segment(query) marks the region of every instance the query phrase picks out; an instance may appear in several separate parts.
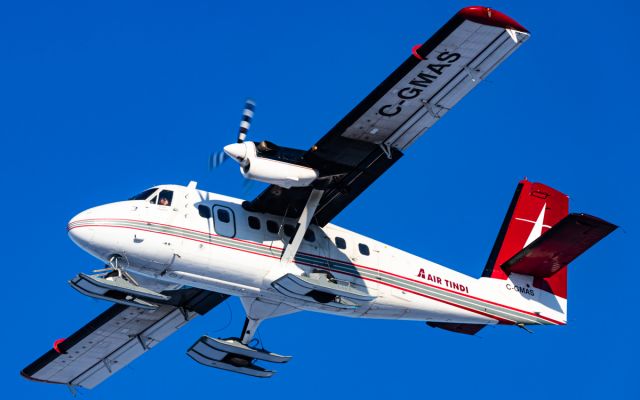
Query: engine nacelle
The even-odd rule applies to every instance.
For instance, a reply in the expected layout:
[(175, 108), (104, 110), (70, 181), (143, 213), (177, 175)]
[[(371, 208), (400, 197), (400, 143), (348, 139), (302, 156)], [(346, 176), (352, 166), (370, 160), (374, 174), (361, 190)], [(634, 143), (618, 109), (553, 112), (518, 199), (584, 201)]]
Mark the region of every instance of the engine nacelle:
[(271, 158), (258, 156), (255, 142), (246, 142), (233, 144), (229, 145), (224, 148), (225, 153), (239, 163), (242, 175), (246, 178), (280, 186), (285, 188), (309, 186), (319, 175), (315, 169)]

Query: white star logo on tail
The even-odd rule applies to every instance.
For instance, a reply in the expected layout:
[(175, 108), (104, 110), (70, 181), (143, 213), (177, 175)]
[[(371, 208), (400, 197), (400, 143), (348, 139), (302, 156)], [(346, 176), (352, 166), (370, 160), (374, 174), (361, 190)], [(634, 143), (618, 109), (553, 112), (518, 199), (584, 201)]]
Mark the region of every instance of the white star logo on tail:
[(534, 225), (530, 234), (525, 243), (524, 247), (528, 246), (532, 242), (542, 235), (542, 228), (545, 227), (549, 228), (549, 226), (543, 224), (546, 207), (546, 202), (542, 208), (538, 217), (535, 222), (533, 221), (517, 218), (516, 219), (521, 221), (532, 222)]

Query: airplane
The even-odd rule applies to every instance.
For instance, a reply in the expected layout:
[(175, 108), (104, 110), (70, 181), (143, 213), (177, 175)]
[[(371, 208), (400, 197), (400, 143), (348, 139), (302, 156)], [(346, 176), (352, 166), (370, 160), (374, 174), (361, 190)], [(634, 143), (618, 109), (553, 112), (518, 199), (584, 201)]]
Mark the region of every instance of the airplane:
[(247, 315), (239, 337), (223, 338), (201, 337), (186, 351), (188, 356), (202, 365), (256, 377), (268, 378), (275, 373), (262, 363), (286, 363), (291, 357), (267, 351), (255, 342), (256, 329), (266, 320), (305, 310), (351, 317), (422, 321), (432, 327), (472, 336), (488, 325), (509, 325), (528, 330), (530, 325), (563, 325), (567, 323), (567, 265), (618, 226), (584, 213), (569, 213), (569, 196), (544, 184), (520, 180), (480, 279), (471, 277), (331, 223), (333, 219), (403, 155), (406, 150), (481, 81), (528, 39), (531, 33), (507, 15), (486, 7), (472, 6), (459, 11), (427, 41), (414, 47), (400, 66), (308, 150), (283, 147), (267, 141), (246, 141), (255, 109), (253, 101), (246, 104), (237, 140), (209, 159), (212, 168), (229, 159), (239, 164), (242, 177), (270, 184), (253, 200), (243, 200), (198, 189), (197, 184), (154, 186), (124, 201), (93, 207), (76, 215), (68, 222), (68, 235), (80, 248), (107, 264), (92, 274), (80, 273), (68, 282), (77, 292), (116, 303), (69, 337), (55, 341), (52, 348), (20, 372), (28, 380), (92, 389), (198, 316), (204, 315), (231, 296), (239, 297)]

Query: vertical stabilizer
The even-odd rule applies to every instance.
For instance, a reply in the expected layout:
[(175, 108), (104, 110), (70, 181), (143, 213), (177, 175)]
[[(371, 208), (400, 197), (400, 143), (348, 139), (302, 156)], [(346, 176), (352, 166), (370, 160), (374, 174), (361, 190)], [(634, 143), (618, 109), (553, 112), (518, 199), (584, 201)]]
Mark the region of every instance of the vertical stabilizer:
[[(497, 279), (507, 279), (507, 274), (501, 266), (524, 248), (533, 242), (568, 215), (568, 196), (546, 185), (523, 180), (519, 183), (484, 270), (482, 276)], [(562, 268), (550, 277), (534, 277), (534, 287), (541, 289), (563, 298), (567, 298), (567, 268)]]

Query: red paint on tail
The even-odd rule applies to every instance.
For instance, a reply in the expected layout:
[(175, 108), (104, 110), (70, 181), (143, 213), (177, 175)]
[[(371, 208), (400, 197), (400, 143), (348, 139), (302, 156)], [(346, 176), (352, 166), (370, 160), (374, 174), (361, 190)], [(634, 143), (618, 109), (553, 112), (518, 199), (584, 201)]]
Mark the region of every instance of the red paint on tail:
[[(519, 183), (510, 206), (484, 270), (482, 276), (497, 279), (507, 279), (507, 274), (500, 266), (507, 261), (527, 245), (568, 215), (568, 196), (546, 185), (523, 180)], [(567, 268), (563, 268), (549, 278), (535, 278), (533, 283), (535, 287), (552, 293), (563, 298), (567, 298)]]

